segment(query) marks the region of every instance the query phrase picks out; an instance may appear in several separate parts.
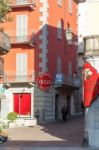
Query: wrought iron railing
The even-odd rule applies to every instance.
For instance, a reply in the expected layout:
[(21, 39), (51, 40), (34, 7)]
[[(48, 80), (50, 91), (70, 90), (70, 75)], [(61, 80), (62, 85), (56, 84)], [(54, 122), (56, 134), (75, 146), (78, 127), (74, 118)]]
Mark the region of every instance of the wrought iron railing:
[(30, 71), (26, 74), (17, 74), (14, 72), (6, 72), (4, 75), (4, 83), (10, 83), (23, 82), (34, 82), (35, 80), (35, 73), (32, 71)]
[(10, 38), (7, 34), (2, 31), (0, 31), (0, 49), (3, 51), (8, 51), (9, 50), (11, 46), (10, 45)]
[(35, 36), (31, 35), (24, 35), (20, 36), (10, 36), (10, 43), (13, 44), (28, 44), (33, 47), (35, 47), (33, 46), (37, 43), (36, 42)]
[(64, 85), (76, 87), (80, 87), (81, 83), (80, 79), (75, 77), (69, 76), (67, 76), (63, 74), (56, 74), (57, 77), (55, 77), (55, 85), (56, 87), (62, 85)]

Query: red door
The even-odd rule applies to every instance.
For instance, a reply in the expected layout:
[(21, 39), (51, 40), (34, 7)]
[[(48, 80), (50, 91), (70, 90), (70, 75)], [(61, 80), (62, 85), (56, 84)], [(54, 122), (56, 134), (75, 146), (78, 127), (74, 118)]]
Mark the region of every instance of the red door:
[(15, 93), (14, 96), (14, 112), (18, 113), (20, 115), (26, 115), (30, 116), (31, 114), (31, 94), (29, 93)]

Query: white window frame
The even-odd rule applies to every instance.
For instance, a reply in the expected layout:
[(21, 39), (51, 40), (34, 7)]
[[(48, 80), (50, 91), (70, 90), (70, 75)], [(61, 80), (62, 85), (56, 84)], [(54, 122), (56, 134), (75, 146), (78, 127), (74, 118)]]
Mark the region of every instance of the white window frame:
[(28, 15), (27, 14), (24, 14), (20, 15), (16, 15), (16, 41), (19, 42), (26, 42), (28, 39)]
[(26, 53), (17, 53), (16, 56), (16, 80), (19, 81), (27, 81), (27, 80), (28, 76), (27, 78), (28, 72), (28, 54)]

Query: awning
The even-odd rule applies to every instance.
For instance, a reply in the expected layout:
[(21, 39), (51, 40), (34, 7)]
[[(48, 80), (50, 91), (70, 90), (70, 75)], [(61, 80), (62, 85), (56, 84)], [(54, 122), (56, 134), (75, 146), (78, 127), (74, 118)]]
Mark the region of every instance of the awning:
[(6, 99), (6, 95), (4, 93), (0, 93), (0, 97), (1, 101), (2, 99)]

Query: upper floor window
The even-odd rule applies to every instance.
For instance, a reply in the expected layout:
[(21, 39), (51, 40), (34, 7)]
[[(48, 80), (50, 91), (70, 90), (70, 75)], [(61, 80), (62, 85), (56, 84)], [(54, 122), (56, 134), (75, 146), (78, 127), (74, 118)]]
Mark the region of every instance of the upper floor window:
[(99, 50), (99, 37), (95, 38), (92, 38), (86, 39), (85, 47), (86, 51), (88, 51)]
[(62, 21), (60, 19), (57, 24), (57, 37), (58, 39), (62, 39)]
[(16, 3), (19, 4), (26, 4), (27, 2), (27, 0), (16, 0)]
[(61, 57), (57, 57), (57, 66), (56, 70), (57, 68), (57, 73), (61, 73), (62, 71), (62, 58)]
[(68, 76), (71, 77), (72, 75), (72, 62), (70, 60), (68, 63)]
[(27, 38), (27, 34), (28, 26), (27, 28), (28, 23), (28, 19), (27, 21), (28, 17), (25, 13), (24, 15), (17, 15), (16, 18), (16, 31), (17, 41), (22, 42), (26, 41), (28, 37)]
[(19, 82), (20, 79), (20, 81), (24, 80), (25, 82), (27, 79), (28, 68), (28, 64), (27, 60), (28, 62), (28, 57), (27, 53), (17, 53), (16, 56), (16, 77)]
[(73, 1), (74, 0), (69, 0), (68, 10), (70, 14), (71, 13), (72, 13)]
[(61, 6), (62, 6), (62, 0), (57, 0), (57, 4)]

